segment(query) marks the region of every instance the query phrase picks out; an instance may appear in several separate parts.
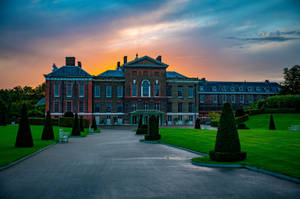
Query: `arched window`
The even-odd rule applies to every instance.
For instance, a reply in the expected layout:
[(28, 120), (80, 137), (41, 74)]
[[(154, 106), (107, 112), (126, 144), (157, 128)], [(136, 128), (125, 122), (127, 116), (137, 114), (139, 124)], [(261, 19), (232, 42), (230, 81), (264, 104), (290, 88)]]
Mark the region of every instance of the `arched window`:
[(142, 97), (150, 97), (150, 84), (148, 80), (144, 80), (142, 83), (142, 89), (141, 87), (142, 91), (141, 94), (142, 92)]

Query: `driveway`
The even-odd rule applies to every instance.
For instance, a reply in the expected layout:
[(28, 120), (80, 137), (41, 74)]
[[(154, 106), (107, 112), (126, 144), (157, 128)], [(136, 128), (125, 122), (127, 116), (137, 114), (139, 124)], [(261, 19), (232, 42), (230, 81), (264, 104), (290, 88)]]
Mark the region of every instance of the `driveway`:
[(52, 198), (59, 199), (70, 198), (74, 199), (81, 198), (87, 199), (124, 198), (168, 198), (172, 199), (177, 198), (256, 198), (300, 198), (300, 185), (263, 174), (244, 169), (212, 168), (194, 166), (190, 162), (191, 157), (198, 156), (192, 153), (159, 144), (149, 144), (138, 142), (143, 137), (134, 135), (134, 131), (126, 130), (103, 130), (101, 134), (90, 135), (84, 138), (71, 138), (69, 144), (57, 144), (42, 152), (10, 168), (0, 172), (0, 199), (23, 198), (33, 199)]

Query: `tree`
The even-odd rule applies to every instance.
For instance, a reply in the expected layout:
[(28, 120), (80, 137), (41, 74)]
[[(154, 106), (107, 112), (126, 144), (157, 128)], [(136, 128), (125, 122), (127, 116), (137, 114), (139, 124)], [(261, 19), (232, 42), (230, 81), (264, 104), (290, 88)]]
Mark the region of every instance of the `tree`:
[(25, 104), (23, 104), (21, 113), (21, 117), (18, 130), (15, 146), (16, 147), (32, 147), (34, 146), (29, 123), (27, 115), (27, 109)]
[(75, 117), (73, 124), (72, 132), (72, 136), (80, 136), (80, 128), (78, 119), (78, 115), (76, 112)]
[(138, 125), (136, 132), (136, 134), (146, 134), (147, 132), (145, 127), (148, 125), (143, 125), (142, 118), (144, 117), (140, 116), (139, 118)]
[(40, 139), (45, 140), (54, 140), (54, 134), (51, 120), (50, 111), (47, 111), (47, 113), (45, 121), (44, 128), (42, 134), (42, 138)]
[(7, 110), (6, 106), (2, 100), (0, 98), (0, 126), (5, 126), (7, 123)]
[(235, 161), (244, 160), (246, 157), (246, 153), (241, 151), (240, 143), (235, 121), (234, 115), (230, 103), (225, 103), (223, 107), (217, 134), (216, 139), (215, 149), (214, 151), (210, 151), (210, 158), (215, 161)]
[(145, 140), (158, 140), (162, 137), (161, 136), (159, 133), (159, 127), (158, 123), (159, 121), (158, 117), (154, 116), (156, 115), (151, 115), (149, 119), (148, 132), (145, 136)]
[(82, 115), (81, 117), (80, 115), (80, 132), (84, 132), (83, 119)]
[(274, 121), (272, 114), (270, 116), (269, 129), (270, 130), (276, 130), (275, 124)]
[(200, 120), (201, 119), (197, 117), (195, 123), (195, 127), (193, 128), (197, 129), (201, 129)]
[(95, 117), (94, 116), (92, 120), (92, 124), (91, 128), (95, 129), (93, 130), (96, 131), (97, 130), (97, 126)]
[(300, 66), (298, 65), (296, 65), (289, 69), (288, 68), (284, 68), (284, 73), (283, 71), (284, 77), (284, 82), (281, 83), (281, 88), (280, 93), (283, 94), (300, 94)]

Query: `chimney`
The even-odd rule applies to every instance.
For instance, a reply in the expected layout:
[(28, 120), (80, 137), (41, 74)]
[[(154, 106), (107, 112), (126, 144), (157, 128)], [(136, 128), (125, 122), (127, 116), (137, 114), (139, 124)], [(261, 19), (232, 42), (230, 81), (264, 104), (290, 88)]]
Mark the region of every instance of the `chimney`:
[(157, 56), (156, 60), (161, 62), (161, 58), (162, 58), (160, 54), (159, 56)]
[(82, 62), (78, 61), (78, 67), (82, 68), (81, 67), (81, 63)]
[(75, 66), (75, 57), (66, 57), (66, 65), (69, 66)]
[(118, 61), (117, 64), (117, 70), (120, 70), (120, 61)]
[(124, 64), (128, 63), (127, 62), (127, 56), (124, 56)]

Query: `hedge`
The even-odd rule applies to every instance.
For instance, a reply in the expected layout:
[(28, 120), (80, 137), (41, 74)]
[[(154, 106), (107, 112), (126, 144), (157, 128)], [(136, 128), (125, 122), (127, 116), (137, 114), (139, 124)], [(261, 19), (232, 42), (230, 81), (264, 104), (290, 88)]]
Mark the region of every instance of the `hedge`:
[(236, 122), (237, 123), (241, 123), (247, 121), (249, 118), (247, 113), (246, 115), (245, 115), (238, 117), (235, 118)]
[[(58, 122), (59, 126), (66, 127), (72, 127), (73, 125), (73, 121), (74, 119), (70, 117), (60, 117)], [(83, 126), (84, 128), (88, 128), (89, 126), (89, 120), (87, 119), (83, 119)]]
[[(269, 108), (279, 109), (283, 109), (286, 111), (290, 110), (293, 111), (300, 112), (300, 95), (282, 95), (278, 96), (272, 96), (266, 99), (264, 105), (264, 109), (265, 107), (267, 111), (268, 109)], [(287, 109), (287, 108), (291, 108), (292, 109)]]
[[(33, 118), (29, 118), (29, 121), (30, 125), (44, 125), (45, 123), (45, 118), (35, 118), (31, 117)], [(58, 119), (56, 118), (51, 118), (52, 125), (58, 125)]]
[(246, 112), (245, 113), (249, 115), (254, 115), (262, 113), (262, 110), (260, 109), (248, 109), (244, 111)]

